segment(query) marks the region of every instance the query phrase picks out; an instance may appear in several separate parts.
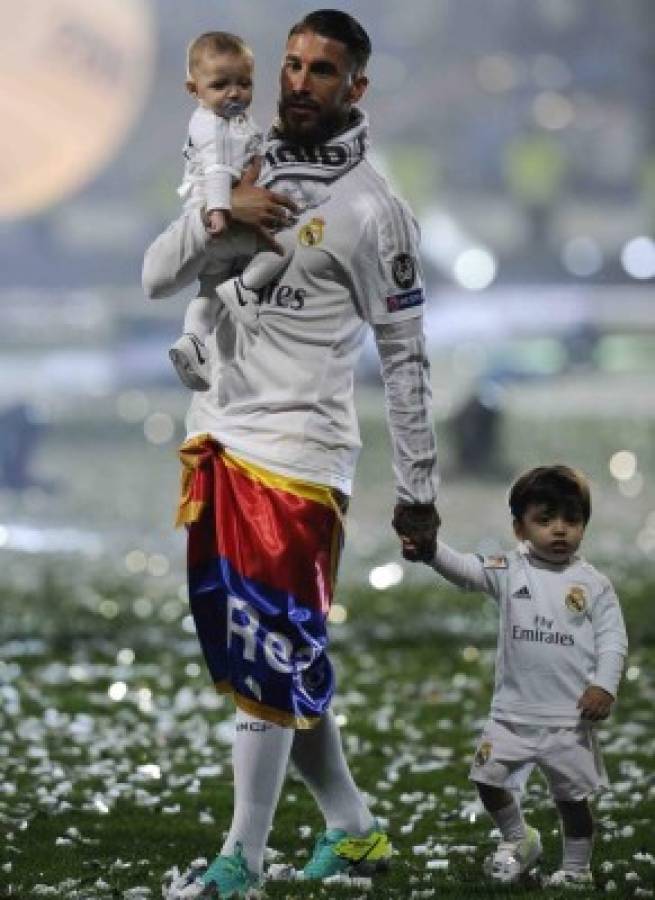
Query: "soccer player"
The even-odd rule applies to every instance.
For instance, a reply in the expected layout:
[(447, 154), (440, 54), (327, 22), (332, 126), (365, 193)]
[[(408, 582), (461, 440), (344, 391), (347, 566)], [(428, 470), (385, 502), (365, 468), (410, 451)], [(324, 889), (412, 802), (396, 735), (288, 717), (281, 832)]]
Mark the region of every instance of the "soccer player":
[[(187, 421), (188, 437), (181, 450), (185, 471), (179, 520), (188, 526), (190, 600), (203, 652), (216, 685), (233, 696), (238, 710), (233, 755), (235, 808), (227, 840), (203, 877), (208, 893), (216, 889), (221, 897), (240, 897), (260, 879), (264, 849), (290, 758), (325, 816), (325, 828), (302, 875), (317, 880), (345, 871), (372, 871), (388, 862), (392, 847), (356, 787), (345, 760), (330, 702), (334, 687), (326, 624), (335, 586), (344, 517), (360, 444), (353, 398), (354, 367), (368, 328), (372, 327), (381, 359), (396, 486), (395, 528), (411, 545), (405, 555), (416, 559), (433, 553), (439, 519), (436, 510), (436, 451), (431, 419), (429, 370), (422, 329), (424, 299), (415, 220), (367, 160), (367, 119), (356, 105), (366, 91), (370, 40), (361, 25), (345, 12), (320, 9), (291, 28), (282, 64), (279, 121), (266, 144), (259, 187), (247, 183), (232, 191), (232, 218), (268, 227), (280, 218), (280, 197), (291, 196), (298, 212), (293, 253), (283, 274), (257, 293), (258, 329), (236, 328), (230, 355), (209, 391), (193, 395)], [(144, 287), (150, 296), (184, 281), (211, 240), (199, 210), (188, 211), (149, 247), (144, 264)]]
[[(262, 134), (248, 111), (252, 101), (253, 67), (253, 52), (240, 38), (227, 32), (206, 32), (190, 43), (187, 53), (187, 90), (198, 102), (189, 124), (188, 137), (184, 150), (185, 164), (184, 179), (179, 191), (187, 210), (200, 209), (204, 212), (207, 232), (210, 238), (218, 238), (228, 227), (232, 184), (242, 176), (243, 170), (257, 158), (262, 146)], [(253, 325), (255, 308), (215, 294), (211, 276), (221, 281), (233, 273), (235, 259), (220, 248), (215, 240), (207, 244), (205, 264), (198, 275), (207, 290), (202, 290), (187, 305), (182, 336), (169, 349), (169, 356), (182, 382), (192, 390), (208, 390), (209, 382), (205, 342), (217, 325), (219, 315), (224, 305), (231, 316)], [(251, 267), (249, 284), (254, 287), (266, 284), (287, 265), (284, 257), (268, 251), (259, 255), (256, 267)]]
[(532, 768), (537, 765), (546, 778), (563, 822), (563, 856), (561, 868), (546, 880), (549, 885), (577, 888), (592, 884), (591, 869), (593, 822), (588, 796), (608, 784), (593, 725), (608, 716), (615, 698), (627, 649), (627, 639), (619, 601), (608, 579), (577, 554), (592, 509), (587, 478), (565, 465), (540, 466), (522, 475), (511, 488), (509, 501), (518, 548), (506, 555), (490, 556), (457, 553), (440, 540), (430, 565), (447, 580), (467, 590), (488, 592), (499, 604), (500, 620), (494, 691), (490, 714), (477, 747), (470, 777), (476, 783), (482, 803), (502, 834), (497, 851), (485, 863), (485, 871), (495, 880), (506, 883), (517, 881), (542, 855), (539, 832), (525, 823), (516, 796)]

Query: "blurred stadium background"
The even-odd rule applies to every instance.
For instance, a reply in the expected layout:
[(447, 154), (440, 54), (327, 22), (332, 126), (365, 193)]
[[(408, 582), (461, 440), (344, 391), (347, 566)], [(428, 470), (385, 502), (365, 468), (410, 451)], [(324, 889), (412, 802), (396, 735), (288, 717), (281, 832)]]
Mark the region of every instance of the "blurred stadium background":
[[(655, 18), (651, 0), (435, 0), (334, 2), (362, 19), (375, 45), (365, 106), (371, 117), (375, 161), (413, 205), (421, 224), (429, 304), (427, 323), (442, 462), (444, 535), (461, 548), (510, 538), (504, 498), (508, 481), (528, 464), (559, 459), (582, 466), (592, 477), (597, 505), (587, 547), (590, 557), (618, 566), (649, 565), (655, 553), (654, 435), (655, 429), (655, 116), (651, 99), (655, 68)], [(262, 0), (93, 0), (24, 0), (18, 5), (3, 0), (0, 73), (4, 152), (0, 175), (0, 550), (14, 573), (33, 568), (37, 559), (66, 556), (130, 573), (183, 578), (183, 538), (171, 528), (177, 481), (175, 449), (181, 438), (187, 396), (169, 366), (166, 350), (182, 319), (184, 298), (146, 303), (139, 287), (143, 249), (177, 212), (182, 143), (191, 106), (183, 88), (185, 45), (196, 34), (215, 27), (240, 33), (252, 44), (256, 57), (255, 115), (265, 125), (275, 110), (279, 61), (287, 30), (313, 4)], [(344, 567), (344, 580), (391, 584), (402, 575), (390, 526), (392, 484), (375, 355), (368, 347), (361, 362), (359, 394), (364, 442)]]

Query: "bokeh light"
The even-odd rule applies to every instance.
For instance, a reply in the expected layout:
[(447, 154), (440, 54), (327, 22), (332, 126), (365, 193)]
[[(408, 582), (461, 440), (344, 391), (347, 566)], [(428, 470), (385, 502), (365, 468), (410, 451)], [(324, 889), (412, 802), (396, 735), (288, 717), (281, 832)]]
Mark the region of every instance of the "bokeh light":
[(637, 280), (645, 280), (655, 278), (655, 241), (648, 236), (638, 236), (626, 243), (621, 252), (621, 263), (628, 275)]
[(614, 478), (619, 481), (627, 481), (635, 475), (637, 468), (637, 458), (633, 452), (626, 450), (621, 450), (613, 454), (609, 461), (609, 471)]
[(149, 406), (149, 401), (147, 396), (143, 391), (134, 389), (120, 393), (116, 399), (117, 411), (120, 417), (127, 422), (135, 423), (143, 421), (148, 412)]
[(458, 283), (467, 290), (475, 291), (484, 290), (493, 282), (496, 275), (497, 264), (493, 255), (486, 248), (472, 247), (462, 252), (456, 257), (453, 267), (453, 275)]
[(135, 659), (135, 653), (133, 649), (128, 647), (126, 647), (119, 650), (116, 656), (116, 660), (119, 665), (129, 666), (133, 664)]
[(129, 573), (136, 574), (145, 571), (147, 564), (147, 555), (141, 550), (135, 549), (128, 552), (125, 557), (125, 567)]
[(122, 700), (126, 697), (128, 690), (127, 684), (123, 681), (116, 681), (111, 684), (108, 689), (108, 694), (111, 700), (118, 702)]
[(373, 568), (369, 574), (369, 582), (371, 586), (377, 590), (384, 590), (397, 585), (403, 580), (403, 570), (401, 565), (395, 562), (392, 562), (387, 564)]
[(552, 91), (544, 91), (537, 95), (533, 104), (533, 113), (536, 123), (541, 127), (550, 131), (558, 131), (564, 129), (572, 123), (575, 114), (573, 105), (567, 97)]
[(597, 241), (588, 236), (578, 236), (568, 241), (562, 248), (562, 262), (565, 268), (572, 274), (579, 277), (589, 277), (598, 273), (603, 265), (603, 255)]
[(158, 412), (153, 412), (147, 416), (144, 422), (144, 434), (146, 438), (150, 443), (158, 445), (164, 444), (169, 442), (173, 439), (175, 431), (175, 425), (173, 419), (168, 413)]
[(348, 619), (348, 612), (346, 607), (339, 603), (333, 603), (328, 614), (328, 619), (331, 624), (342, 624)]

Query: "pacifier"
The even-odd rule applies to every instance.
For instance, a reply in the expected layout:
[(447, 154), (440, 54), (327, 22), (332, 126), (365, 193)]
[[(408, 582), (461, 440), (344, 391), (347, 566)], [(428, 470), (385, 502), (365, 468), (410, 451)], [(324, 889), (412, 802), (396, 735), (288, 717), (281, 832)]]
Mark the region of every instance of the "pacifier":
[(242, 101), (231, 100), (224, 103), (221, 108), (221, 114), (227, 118), (234, 118), (244, 113), (248, 105)]

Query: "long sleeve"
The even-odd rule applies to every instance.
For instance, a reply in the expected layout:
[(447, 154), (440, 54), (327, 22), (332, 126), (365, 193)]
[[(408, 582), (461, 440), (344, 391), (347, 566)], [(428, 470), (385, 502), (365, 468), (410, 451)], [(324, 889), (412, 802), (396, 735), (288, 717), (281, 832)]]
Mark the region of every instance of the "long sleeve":
[(204, 227), (200, 209), (193, 209), (179, 217), (161, 234), (152, 243), (145, 252), (142, 274), (142, 285), (146, 296), (152, 299), (159, 299), (173, 295), (196, 279), (206, 263), (206, 253), (209, 237)]
[(498, 588), (492, 570), (485, 567), (483, 558), (473, 553), (461, 553), (454, 550), (439, 539), (435, 556), (430, 565), (444, 578), (456, 586), (468, 591), (479, 591), (487, 593), (494, 597), (498, 596)]
[(432, 424), (430, 379), (421, 319), (413, 319), (374, 326), (374, 331), (380, 360), (385, 392), (386, 414), (391, 440), (397, 499), (409, 503), (427, 503), (435, 501), (438, 481), (436, 471), (436, 440)]
[(229, 276), (224, 268), (239, 258), (249, 259), (261, 246), (255, 231), (238, 223), (233, 223), (228, 230), (217, 239), (210, 239), (204, 227), (201, 210), (191, 209), (178, 218), (161, 234), (152, 243), (145, 252), (142, 275), (142, 283), (145, 295), (152, 299), (160, 299), (173, 295), (193, 282), (208, 265), (209, 256), (216, 273), (224, 266), (220, 281)]
[(241, 177), (241, 173), (244, 167), (261, 148), (261, 135), (254, 121), (248, 115), (229, 119), (224, 118), (203, 107), (198, 107), (192, 116), (189, 127), (189, 140), (203, 179), (203, 188), (207, 209), (231, 209), (231, 190), (233, 182)]
[(613, 696), (616, 696), (628, 647), (627, 635), (618, 597), (608, 581), (595, 603), (592, 612), (592, 619), (596, 651), (596, 670), (593, 683), (601, 687)]

